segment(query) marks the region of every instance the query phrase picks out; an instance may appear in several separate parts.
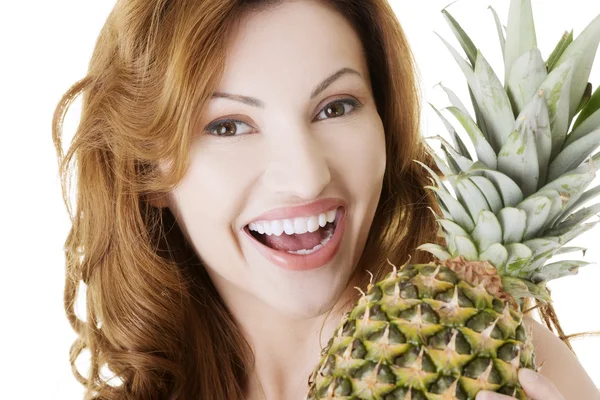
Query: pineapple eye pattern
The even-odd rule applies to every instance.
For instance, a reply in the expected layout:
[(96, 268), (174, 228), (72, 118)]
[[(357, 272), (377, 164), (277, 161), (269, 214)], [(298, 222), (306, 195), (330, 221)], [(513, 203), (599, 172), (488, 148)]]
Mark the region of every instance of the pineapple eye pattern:
[(434, 267), (430, 264), (417, 264), (410, 268), (390, 273), (385, 279), (374, 285), (363, 296), (357, 307), (346, 315), (346, 320), (324, 350), (325, 358), (308, 380), (312, 383), (308, 399), (405, 399), (410, 389), (412, 399), (430, 399), (432, 394), (452, 394), (458, 399), (472, 399), (478, 390), (489, 389), (524, 396), (517, 382), (517, 365), (533, 368), (533, 349), (527, 342), (519, 315), (506, 308), (499, 311), (495, 308), (495, 298), (486, 292), (471, 290), (474, 286), (461, 281), (450, 268), (443, 266)]

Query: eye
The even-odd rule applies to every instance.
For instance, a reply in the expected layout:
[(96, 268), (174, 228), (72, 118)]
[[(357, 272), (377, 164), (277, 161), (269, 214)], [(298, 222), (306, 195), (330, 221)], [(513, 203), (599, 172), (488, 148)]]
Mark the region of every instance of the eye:
[[(324, 115), (333, 118), (337, 118), (352, 112), (358, 108), (362, 105), (357, 101), (353, 99), (347, 98), (348, 99), (336, 100), (327, 104), (317, 116)], [(347, 105), (353, 108), (349, 111), (345, 110)], [(331, 119), (329, 118), (319, 118), (318, 120), (327, 119)]]
[[(325, 118), (318, 118), (315, 120), (319, 121), (325, 119), (337, 118), (345, 115), (351, 113), (362, 106), (356, 99), (347, 98), (340, 100), (336, 100), (327, 104), (316, 117), (318, 117), (324, 114)], [(243, 121), (232, 119), (222, 119), (209, 124), (205, 129), (206, 133), (216, 136), (223, 137), (239, 136), (240, 135), (250, 133), (249, 131), (238, 130), (238, 126), (244, 125), (248, 127), (249, 125)], [(347, 107), (351, 107), (351, 111), (347, 111)]]
[(239, 120), (231, 119), (223, 119), (210, 124), (205, 129), (207, 133), (212, 135), (224, 137), (242, 135), (240, 134), (249, 133), (243, 131), (239, 132), (237, 127), (240, 125), (244, 125), (248, 126), (249, 125)]

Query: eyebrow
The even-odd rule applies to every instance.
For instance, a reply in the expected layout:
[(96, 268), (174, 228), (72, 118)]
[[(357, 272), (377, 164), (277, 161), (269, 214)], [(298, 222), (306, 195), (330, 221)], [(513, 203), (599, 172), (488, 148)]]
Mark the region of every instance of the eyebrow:
[[(317, 96), (336, 80), (346, 74), (355, 74), (362, 78), (362, 75), (354, 69), (345, 67), (339, 70), (324, 80), (316, 86), (311, 93), (310, 98), (311, 100)], [(265, 104), (257, 98), (221, 92), (215, 92), (211, 97), (211, 99), (224, 98), (240, 102), (254, 107), (265, 108)]]

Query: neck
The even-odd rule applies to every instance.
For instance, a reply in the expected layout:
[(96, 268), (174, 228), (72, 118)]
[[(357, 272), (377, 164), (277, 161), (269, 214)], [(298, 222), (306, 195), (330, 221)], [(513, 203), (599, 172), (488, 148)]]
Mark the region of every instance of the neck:
[(306, 274), (293, 279), (286, 274), (263, 274), (260, 281), (255, 283), (250, 279), (244, 287), (233, 284), (218, 274), (211, 274), (211, 270), (207, 269), (216, 288), (240, 329), (254, 355), (254, 364), (248, 372), (248, 383), (245, 389), (245, 399), (260, 400), (303, 400), (307, 394), (309, 375), (319, 361), (321, 350), (334, 334), (339, 325), (344, 314), (351, 310), (358, 293), (354, 286), (359, 286), (359, 277), (357, 273), (351, 282), (346, 282), (340, 274)]
[(308, 389), (308, 379), (320, 357), (321, 350), (335, 333), (345, 312), (350, 311), (353, 305), (349, 300), (357, 295), (352, 283), (341, 295), (333, 296), (330, 303), (323, 302), (322, 309), (316, 308), (305, 315), (281, 312), (266, 304), (247, 292), (242, 295), (238, 289), (234, 296), (225, 292), (224, 300), (234, 316), (253, 351), (255, 362), (249, 374), (249, 379), (244, 398), (248, 400), (276, 400), (280, 399), (303, 400), (306, 396)]
[(321, 349), (326, 345), (329, 338), (333, 336), (343, 315), (343, 311), (333, 312), (327, 317), (320, 338), (319, 334), (326, 315), (322, 315), (311, 320), (299, 321), (285, 323), (259, 324), (247, 333), (255, 356), (255, 363), (250, 375), (246, 399), (257, 400), (275, 400), (280, 399), (301, 400), (305, 398), (308, 388), (308, 377), (319, 360)]

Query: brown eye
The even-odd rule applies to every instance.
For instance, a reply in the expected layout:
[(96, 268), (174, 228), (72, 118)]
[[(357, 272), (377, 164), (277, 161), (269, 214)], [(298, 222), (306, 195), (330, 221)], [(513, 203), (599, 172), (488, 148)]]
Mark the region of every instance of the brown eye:
[[(337, 100), (327, 104), (318, 115), (319, 116), (323, 114), (326, 116), (323, 118), (318, 118), (318, 120), (334, 118), (340, 117), (346, 114), (352, 113), (353, 111), (361, 106), (356, 100), (350, 99), (345, 99), (341, 100)], [(352, 108), (349, 110), (345, 109), (349, 106)]]
[(243, 125), (249, 126), (247, 124), (241, 121), (230, 119), (225, 119), (223, 120), (219, 120), (214, 122), (205, 128), (206, 132), (213, 135), (223, 137), (238, 136), (249, 132), (239, 131), (238, 126)]
[(331, 106), (327, 106), (325, 110), (325, 114), (328, 116), (334, 116), (334, 117), (343, 115), (345, 113), (345, 109), (342, 103), (335, 103)]
[(231, 136), (235, 135), (237, 128), (235, 124), (230, 121), (226, 121), (219, 125), (217, 125), (217, 129), (216, 134), (220, 136)]

